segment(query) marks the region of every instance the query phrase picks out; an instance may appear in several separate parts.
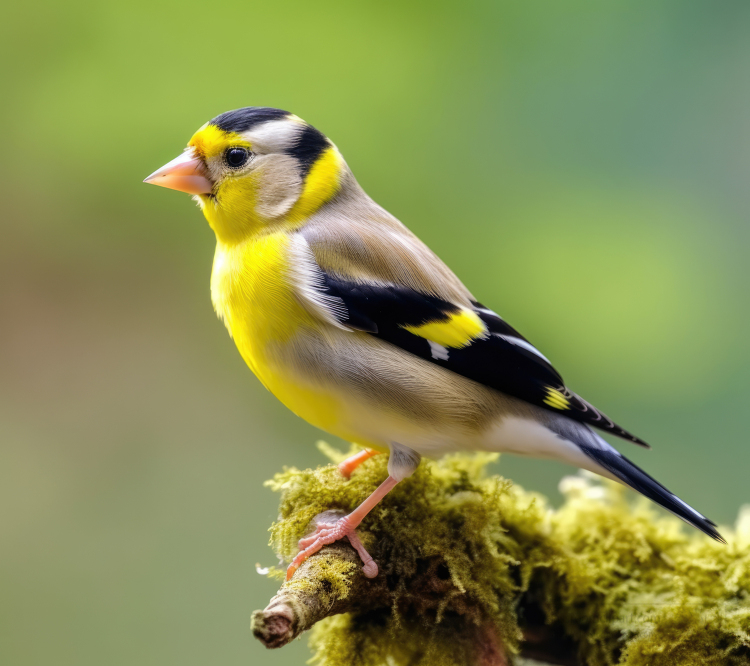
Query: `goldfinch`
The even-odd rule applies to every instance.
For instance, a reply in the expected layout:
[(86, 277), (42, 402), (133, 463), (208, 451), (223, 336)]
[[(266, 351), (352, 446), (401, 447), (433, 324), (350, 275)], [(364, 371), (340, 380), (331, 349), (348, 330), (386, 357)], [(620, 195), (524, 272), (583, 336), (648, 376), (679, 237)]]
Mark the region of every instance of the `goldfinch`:
[(347, 536), (361, 554), (366, 575), (377, 575), (377, 566), (361, 545), (354, 530), (380, 499), (416, 469), (422, 456), (437, 457), (452, 451), (494, 451), (556, 459), (628, 485), (715, 539), (723, 541), (714, 523), (663, 487), (599, 436), (592, 427), (642, 446), (648, 446), (569, 389), (547, 358), (500, 316), (479, 302), (453, 273), (426, 245), (364, 192), (334, 144), (319, 131), (291, 113), (274, 108), (248, 107), (223, 113), (199, 128), (182, 154), (146, 178), (145, 182), (193, 194), (217, 239), (210, 294), (217, 314), (226, 326), (244, 360), (262, 383), (294, 413), (321, 429), (362, 446), (365, 450), (340, 466), (345, 475), (376, 452), (389, 452), (388, 477), (358, 508), (335, 523), (319, 525), (314, 535), (300, 541), (301, 551), (288, 568), (289, 578), (304, 559), (326, 544)]

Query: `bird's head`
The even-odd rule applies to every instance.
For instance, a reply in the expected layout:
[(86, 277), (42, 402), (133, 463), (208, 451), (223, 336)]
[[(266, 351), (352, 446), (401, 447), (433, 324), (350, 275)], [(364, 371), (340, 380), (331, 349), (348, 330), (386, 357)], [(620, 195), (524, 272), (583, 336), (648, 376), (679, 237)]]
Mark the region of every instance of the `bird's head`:
[(345, 165), (336, 147), (319, 131), (292, 114), (278, 109), (262, 107), (248, 107), (221, 114), (204, 125), (193, 136), (182, 154), (146, 178), (145, 182), (193, 194), (220, 240), (226, 242), (239, 241), (254, 233), (279, 225), (301, 226), (304, 220), (335, 196), (341, 186)]

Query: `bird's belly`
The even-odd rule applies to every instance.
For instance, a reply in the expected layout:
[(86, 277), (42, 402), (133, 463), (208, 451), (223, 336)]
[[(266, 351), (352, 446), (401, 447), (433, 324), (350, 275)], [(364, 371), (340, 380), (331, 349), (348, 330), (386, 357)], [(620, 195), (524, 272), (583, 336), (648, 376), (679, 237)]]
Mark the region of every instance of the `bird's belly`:
[(343, 423), (346, 415), (346, 408), (344, 404), (334, 391), (323, 390), (319, 387), (309, 387), (298, 381), (295, 377), (275, 368), (267, 366), (255, 372), (263, 383), (274, 395), (281, 402), (296, 415), (318, 428), (346, 439), (352, 440), (353, 433), (348, 430)]
[(373, 400), (366, 400), (347, 391), (345, 387), (333, 386), (317, 386), (313, 388), (289, 379), (286, 373), (272, 372), (264, 375), (262, 381), (273, 394), (290, 410), (313, 425), (344, 440), (353, 442), (365, 447), (383, 451), (387, 450), (390, 444), (396, 442), (411, 448), (428, 457), (438, 457), (446, 453), (462, 450), (475, 450), (481, 448), (476, 439), (460, 427), (427, 419), (409, 420)]
[(283, 344), (269, 344), (260, 364), (257, 353), (254, 370), (261, 380), (289, 409), (312, 424), (339, 437), (371, 448), (384, 449), (394, 442), (410, 447), (424, 455), (434, 457), (453, 451), (482, 449), (483, 435), (498, 406), (497, 393), (364, 333), (302, 327), (296, 338)]
[(257, 326), (249, 325), (233, 332), (236, 345), (245, 362), (265, 387), (281, 402), (296, 415), (323, 430), (337, 434), (340, 429), (340, 417), (342, 413), (341, 401), (334, 391), (322, 386), (311, 385), (303, 380), (295, 370), (272, 352), (277, 343), (277, 337)]
[(256, 354), (248, 364), (267, 389), (292, 412), (312, 425), (338, 437), (371, 448), (385, 450), (392, 439), (393, 430), (377, 417), (375, 407), (353, 397), (340, 387), (326, 382), (312, 381), (292, 365), (281, 362), (271, 354)]

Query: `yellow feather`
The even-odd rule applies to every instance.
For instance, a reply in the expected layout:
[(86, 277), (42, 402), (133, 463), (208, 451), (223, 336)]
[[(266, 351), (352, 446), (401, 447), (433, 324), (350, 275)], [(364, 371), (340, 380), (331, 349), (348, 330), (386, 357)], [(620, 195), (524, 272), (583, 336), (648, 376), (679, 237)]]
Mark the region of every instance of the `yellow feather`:
[(211, 283), (212, 300), (216, 311), (229, 330), (243, 359), (267, 389), (296, 414), (316, 426), (329, 432), (337, 430), (342, 407), (338, 398), (319, 387), (307, 387), (274, 362), (274, 346), (287, 344), (304, 327), (316, 327), (318, 323), (301, 305), (292, 291), (287, 253), (290, 241), (286, 232), (276, 232), (251, 239), (241, 244), (217, 244)]
[(251, 146), (248, 141), (238, 134), (233, 132), (226, 132), (213, 125), (206, 124), (195, 133), (187, 145), (195, 148), (196, 152), (204, 158), (210, 158), (223, 153), (230, 144), (234, 146), (244, 146), (251, 150)]
[(434, 321), (418, 326), (403, 326), (406, 330), (413, 334), (427, 339), (445, 347), (456, 348), (465, 347), (478, 338), (485, 337), (487, 333), (486, 326), (475, 312), (467, 309), (463, 309), (458, 312), (450, 315), (446, 321)]
[(551, 387), (547, 387), (547, 396), (543, 401), (544, 403), (553, 408), (560, 410), (565, 410), (570, 409), (570, 404), (568, 399), (558, 391)]
[(307, 176), (301, 196), (286, 216), (288, 220), (301, 221), (313, 214), (317, 209), (331, 199), (339, 191), (342, 158), (336, 147), (330, 146), (314, 163)]

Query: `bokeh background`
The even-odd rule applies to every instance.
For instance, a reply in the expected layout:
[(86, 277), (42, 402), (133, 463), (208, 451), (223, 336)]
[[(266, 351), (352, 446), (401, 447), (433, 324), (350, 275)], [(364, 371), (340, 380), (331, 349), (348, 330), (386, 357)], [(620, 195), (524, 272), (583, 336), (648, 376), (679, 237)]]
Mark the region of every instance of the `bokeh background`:
[[(324, 462), (312, 444), (323, 435), (286, 411), (250, 374), (211, 309), (208, 287), (214, 240), (199, 211), (187, 196), (140, 183), (145, 176), (177, 154), (197, 127), (221, 111), (247, 105), (270, 105), (292, 110), (332, 136), (368, 193), (413, 229), (452, 266), (478, 298), (501, 313), (551, 357), (572, 387), (655, 446), (650, 453), (622, 444), (630, 456), (719, 523), (732, 522), (741, 503), (749, 501), (747, 423), (750, 400), (748, 330), (750, 166), (750, 3), (661, 0), (618, 2), (255, 2), (41, 0), (7, 5), (0, 26), (3, 208), (0, 274), (0, 663), (16, 666), (303, 664), (308, 655), (304, 642), (268, 653), (250, 637), (249, 613), (265, 604), (277, 586), (255, 573), (255, 563), (273, 564), (266, 533), (277, 499), (261, 484), (283, 465), (310, 466)], [(555, 500), (564, 466), (505, 458), (497, 470)]]

